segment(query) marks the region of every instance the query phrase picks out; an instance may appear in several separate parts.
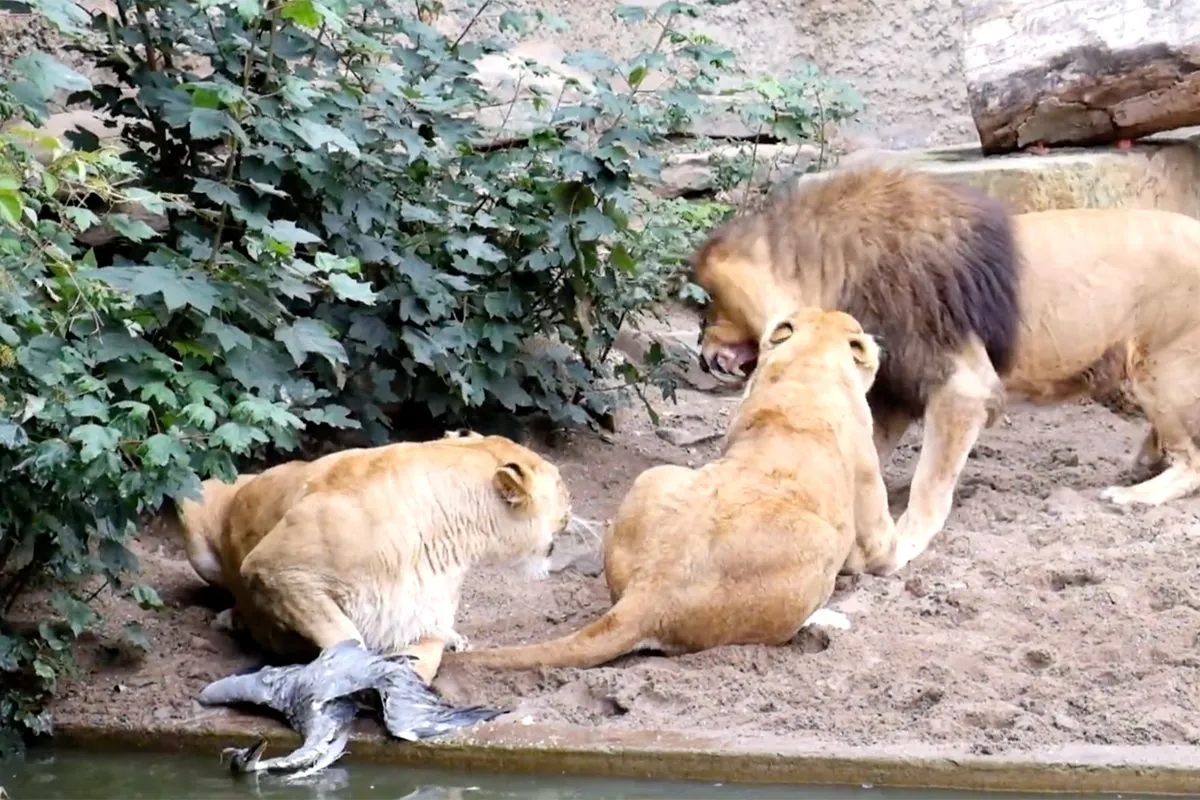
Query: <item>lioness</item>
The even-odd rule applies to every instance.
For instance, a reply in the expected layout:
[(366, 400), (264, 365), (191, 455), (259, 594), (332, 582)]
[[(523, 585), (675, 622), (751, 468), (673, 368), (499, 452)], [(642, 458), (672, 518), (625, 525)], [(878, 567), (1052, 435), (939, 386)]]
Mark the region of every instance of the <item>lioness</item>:
[(1086, 395), (1105, 400), (1120, 395), (1145, 412), (1152, 428), (1135, 461), (1168, 463), (1156, 477), (1130, 487), (1108, 486), (1101, 495), (1115, 504), (1162, 504), (1200, 487), (1200, 220), (1161, 210), (1055, 210), (1011, 216), (999, 202), (979, 192), (920, 171), (876, 166), (836, 172), (778, 191), (761, 210), (729, 220), (716, 228), (693, 256), (693, 279), (710, 294), (701, 336), (701, 367), (724, 380), (738, 381), (754, 370), (758, 338), (780, 312), (801, 303), (850, 312), (882, 340), (888, 356), (868, 397), (874, 417), (876, 446), (883, 462), (914, 419), (924, 418), (924, 437), (907, 508), (897, 523), (901, 565), (923, 552), (949, 516), (956, 482), (981, 429), (999, 418), (1007, 396), (1047, 404)]
[(623, 500), (605, 543), (605, 573), (614, 606), (596, 621), (563, 638), (538, 644), (447, 654), (446, 663), (470, 663), (509, 668), (596, 666), (637, 649), (653, 649), (676, 655), (735, 643), (781, 645), (792, 639), (830, 597), (838, 571), (892, 572), (897, 562), (895, 533), (871, 432), (871, 418), (865, 395), (879, 367), (879, 347), (851, 316), (807, 308), (772, 324), (762, 341), (760, 362), (725, 436), (721, 457), (696, 470), (667, 464), (643, 471)]
[(182, 501), (178, 516), (190, 563), (201, 577), (234, 593), (236, 616), (261, 646), (280, 655), (306, 659), (345, 640), (355, 640), (376, 653), (417, 655), (416, 671), (427, 684), (436, 674), (444, 648), (461, 649), (467, 642), (453, 628), (465, 571), (476, 563), (524, 561), (533, 575), (545, 575), (555, 535), (565, 529), (570, 518), (570, 495), (556, 467), (536, 453), (504, 437), (455, 432), (440, 440), (342, 451), (308, 462), (292, 461), (253, 475), (241, 475), (233, 486), (214, 479), (203, 483), (205, 502)]

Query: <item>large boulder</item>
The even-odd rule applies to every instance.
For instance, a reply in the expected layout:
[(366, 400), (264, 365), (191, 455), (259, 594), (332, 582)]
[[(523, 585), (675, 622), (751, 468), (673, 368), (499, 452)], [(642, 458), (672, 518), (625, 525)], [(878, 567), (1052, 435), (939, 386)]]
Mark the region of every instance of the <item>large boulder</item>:
[(1200, 123), (1200, 0), (966, 0), (964, 7), (964, 63), (970, 106), (985, 154), (1010, 152), (1032, 144), (1096, 144), (1132, 138)]

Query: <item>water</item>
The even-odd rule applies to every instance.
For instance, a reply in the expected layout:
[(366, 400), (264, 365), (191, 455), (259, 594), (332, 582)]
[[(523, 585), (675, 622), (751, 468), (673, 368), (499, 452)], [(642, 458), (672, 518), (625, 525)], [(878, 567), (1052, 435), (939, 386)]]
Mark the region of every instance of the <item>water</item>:
[[(296, 785), (273, 777), (235, 779), (212, 757), (134, 753), (123, 755), (69, 750), (31, 751), (24, 761), (0, 762), (0, 784), (12, 800), (83, 800), (94, 798), (169, 800), (243, 798), (388, 798), (392, 800), (498, 800), (502, 798), (530, 798), (534, 800), (625, 800), (659, 798), (667, 800), (851, 800), (1017, 800), (1037, 797), (1085, 800), (1085, 796), (992, 794), (851, 788), (743, 785), (579, 778), (561, 776), (531, 777), (474, 774), (462, 775), (447, 771), (420, 770), (354, 763), (333, 767)], [(1109, 795), (1105, 798), (1142, 799), (1135, 795)]]

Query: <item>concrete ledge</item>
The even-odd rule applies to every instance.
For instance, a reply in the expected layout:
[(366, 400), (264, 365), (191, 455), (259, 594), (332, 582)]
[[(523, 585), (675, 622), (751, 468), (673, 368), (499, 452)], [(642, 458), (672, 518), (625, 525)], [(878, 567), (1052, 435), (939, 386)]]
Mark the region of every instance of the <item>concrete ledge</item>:
[(1005, 201), (1018, 213), (1051, 209), (1096, 207), (1109, 208), (1158, 208), (1200, 217), (1200, 140), (1166, 139), (1141, 141), (1128, 149), (1055, 149), (1044, 155), (1025, 153), (984, 158), (976, 146), (918, 151), (862, 151), (843, 158), (840, 165), (871, 163), (901, 163), (953, 177)]
[[(461, 771), (749, 783), (812, 784), (1044, 793), (1200, 794), (1200, 747), (1172, 746), (1148, 747), (1077, 746), (1033, 754), (974, 756), (957, 749), (913, 745), (860, 748), (773, 738), (740, 739), (663, 731), (606, 731), (580, 726), (554, 726), (490, 723), (442, 742), (409, 744), (377, 735), (370, 720), (360, 720), (344, 761)], [(76, 722), (57, 727), (54, 746), (106, 750), (203, 754), (217, 760), (222, 747), (251, 744), (261, 735), (270, 738), (270, 755), (279, 754), (299, 743), (295, 734), (270, 719), (222, 711), (146, 729)]]

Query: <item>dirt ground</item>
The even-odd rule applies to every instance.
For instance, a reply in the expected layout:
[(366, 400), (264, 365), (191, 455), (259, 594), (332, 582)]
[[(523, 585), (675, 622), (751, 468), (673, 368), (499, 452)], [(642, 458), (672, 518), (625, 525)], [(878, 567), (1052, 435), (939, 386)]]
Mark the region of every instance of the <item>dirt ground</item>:
[[(850, 616), (852, 629), (805, 632), (793, 645), (778, 648), (735, 646), (683, 657), (631, 656), (604, 668), (506, 672), (444, 670), (436, 685), (454, 700), (498, 704), (518, 719), (609, 728), (726, 731), (732, 739), (769, 735), (846, 745), (938, 743), (978, 754), (1037, 749), (1062, 744), (1200, 744), (1200, 497), (1153, 510), (1120, 511), (1097, 500), (1100, 487), (1130, 478), (1127, 466), (1145, 428), (1091, 404), (1047, 409), (1012, 408), (1007, 422), (985, 432), (966, 467), (949, 524), (926, 553), (895, 577), (843, 578), (830, 606)], [(58, 723), (186, 720), (205, 712), (194, 699), (205, 683), (260, 660), (210, 625), (222, 601), (201, 585), (176, 542), (149, 528), (137, 546), (145, 572), (168, 606), (157, 614), (109, 600), (105, 611), (113, 631), (130, 618), (142, 621), (154, 646), (148, 656), (134, 657), (102, 636), (83, 643), (82, 673), (61, 691), (53, 710)], [(659, 404), (664, 431), (656, 431), (644, 414), (635, 415), (614, 435), (577, 432), (552, 446), (536, 445), (562, 466), (580, 515), (607, 520), (638, 472), (662, 462), (698, 465), (715, 454), (716, 437), (736, 399), (686, 389), (676, 405)], [(536, 584), (500, 570), (480, 570), (471, 576), (464, 594), (459, 629), (476, 644), (525, 642), (565, 633), (593, 619), (609, 605), (596, 547), (580, 545), (556, 549), (556, 572)], [(919, 441), (919, 430), (912, 430), (886, 470), (899, 514)]]

